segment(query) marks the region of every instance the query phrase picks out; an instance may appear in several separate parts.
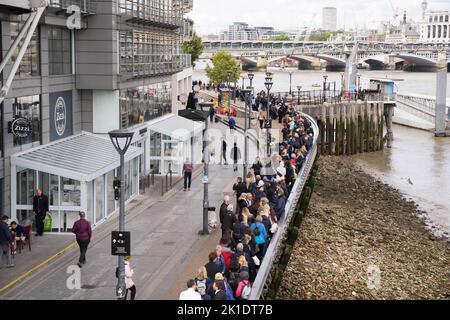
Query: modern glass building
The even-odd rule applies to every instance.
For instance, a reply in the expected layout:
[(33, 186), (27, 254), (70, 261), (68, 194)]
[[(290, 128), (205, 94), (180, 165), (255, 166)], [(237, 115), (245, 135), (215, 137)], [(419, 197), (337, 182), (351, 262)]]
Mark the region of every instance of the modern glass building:
[[(78, 211), (86, 211), (94, 226), (98, 226), (119, 209), (113, 197), (112, 182), (119, 165), (119, 158), (107, 136), (108, 131), (122, 128), (135, 131), (134, 141), (126, 160), (126, 197), (128, 201), (139, 195), (139, 178), (149, 173), (151, 165), (161, 164), (157, 171), (164, 175), (168, 166), (165, 148), (170, 145), (162, 142), (170, 140), (185, 155), (194, 147), (202, 128), (177, 116), (179, 95), (190, 92), (192, 85), (192, 70), (189, 56), (183, 54), (181, 50), (186, 22), (184, 15), (192, 9), (193, 0), (50, 0), (22, 60), (9, 92), (1, 106), (0, 170), (1, 210), (23, 224), (32, 223), (32, 201), (36, 188), (42, 188), (49, 197), (54, 232), (69, 232)], [(20, 33), (30, 14), (29, 1), (15, 0), (0, 0), (0, 47), (4, 56)], [(2, 74), (2, 83), (6, 80), (19, 51), (18, 47)], [(81, 18), (79, 22), (68, 19), (74, 13), (67, 8), (74, 5), (80, 8)], [(162, 154), (155, 153), (150, 144), (163, 136), (161, 142)], [(175, 130), (167, 131), (168, 126), (160, 125), (176, 122), (176, 130), (185, 130), (182, 140)]]

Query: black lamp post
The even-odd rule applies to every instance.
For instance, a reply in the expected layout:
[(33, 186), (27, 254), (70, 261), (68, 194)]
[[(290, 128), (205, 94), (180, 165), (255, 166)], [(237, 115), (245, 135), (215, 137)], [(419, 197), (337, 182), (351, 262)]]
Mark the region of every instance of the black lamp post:
[(233, 90), (234, 100), (235, 105), (236, 103), (236, 90), (238, 78), (237, 79), (237, 74), (238, 66), (236, 66), (233, 68), (234, 74), (234, 86)]
[(248, 121), (250, 113), (251, 103), (250, 98), (251, 100), (251, 96), (252, 90), (248, 89), (244, 89), (243, 88), (242, 93), (245, 99), (245, 142), (244, 157), (243, 176), (244, 182), (245, 184), (247, 180), (248, 162), (248, 134), (247, 136), (248, 128)]
[(297, 86), (298, 92), (298, 105), (300, 105), (300, 99), (302, 86)]
[[(134, 132), (130, 132), (122, 130), (117, 130), (109, 132), (110, 138), (115, 148), (120, 156), (120, 181), (116, 178), (114, 182), (114, 189), (118, 192), (120, 196), (119, 201), (120, 206), (119, 215), (119, 232), (125, 232), (125, 195), (122, 188), (125, 184), (125, 175), (124, 171), (125, 159), (125, 155), (132, 142)], [(119, 274), (118, 280), (118, 284), (116, 288), (116, 295), (119, 300), (124, 300), (126, 291), (125, 276), (125, 267), (124, 256), (119, 256), (118, 260)]]
[(248, 72), (248, 77), (250, 81), (250, 87), (253, 88), (253, 80), (255, 75), (251, 72), (249, 74)]
[(270, 92), (273, 86), (273, 79), (271, 74), (267, 72), (267, 75), (265, 85), (267, 90), (268, 98), (267, 115), (266, 119), (267, 139), (267, 155), (269, 163), (271, 154), (270, 153), (270, 145), (271, 141), (270, 134), (270, 130), (272, 126), (272, 122), (270, 114), (271, 101)]
[(326, 75), (323, 76), (324, 81), (323, 88), (323, 101), (326, 102), (326, 98), (327, 82), (328, 76)]
[(292, 95), (292, 78), (293, 72), (291, 71), (289, 72), (290, 78), (290, 87), (289, 94)]
[(233, 71), (229, 70), (227, 72), (228, 77), (227, 78), (228, 86), (228, 90), (229, 100), (228, 98), (229, 106), (228, 106), (231, 110), (231, 89), (230, 85), (232, 72)]

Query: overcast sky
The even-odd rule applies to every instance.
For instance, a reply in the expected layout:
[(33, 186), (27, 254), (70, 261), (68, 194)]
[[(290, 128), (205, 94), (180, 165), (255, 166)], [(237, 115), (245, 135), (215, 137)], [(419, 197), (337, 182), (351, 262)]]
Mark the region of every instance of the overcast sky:
[[(338, 28), (355, 28), (355, 26), (373, 28), (381, 21), (393, 20), (393, 10), (390, 4), (391, 1), (394, 7), (399, 9), (400, 17), (406, 9), (409, 17), (418, 21), (421, 17), (421, 0), (302, 0), (194, 0), (194, 10), (189, 15), (195, 22), (198, 33), (202, 35), (214, 33), (218, 33), (223, 30), (234, 21), (246, 22), (253, 26), (273, 26), (279, 30), (291, 29), (296, 30), (311, 24), (315, 27), (320, 27), (322, 18), (322, 7), (331, 6), (338, 8)], [(428, 0), (430, 9), (450, 9), (450, 0)]]

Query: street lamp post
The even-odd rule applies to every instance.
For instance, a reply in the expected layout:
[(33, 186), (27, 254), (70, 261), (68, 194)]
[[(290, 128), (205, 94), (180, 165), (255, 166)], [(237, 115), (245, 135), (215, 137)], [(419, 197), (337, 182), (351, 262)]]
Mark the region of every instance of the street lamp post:
[[(125, 232), (125, 194), (122, 189), (125, 184), (125, 174), (124, 170), (125, 162), (125, 155), (127, 151), (131, 144), (133, 138), (134, 132), (129, 132), (121, 130), (117, 130), (109, 132), (109, 136), (115, 148), (120, 156), (120, 180), (118, 184), (118, 188), (120, 196), (119, 201), (120, 206), (119, 213), (119, 232)], [(118, 259), (119, 275), (118, 280), (118, 284), (116, 288), (116, 295), (119, 300), (124, 300), (126, 291), (125, 276), (125, 267), (124, 256), (119, 256)], [(116, 187), (117, 182), (115, 182)]]
[(298, 92), (298, 104), (299, 106), (301, 102), (300, 99), (302, 86), (297, 86)]
[(271, 139), (270, 135), (271, 123), (272, 123), (270, 113), (271, 100), (270, 97), (270, 91), (273, 86), (273, 79), (271, 74), (267, 72), (266, 76), (267, 75), (265, 84), (267, 91), (268, 95), (267, 116), (267, 121), (266, 125), (267, 133), (267, 155), (269, 163), (271, 154), (270, 153), (270, 149)]
[(291, 71), (289, 72), (290, 78), (290, 89), (289, 94), (292, 95), (292, 78), (293, 72)]
[(245, 76), (243, 75), (241, 76), (242, 82), (241, 88), (244, 89), (245, 89)]
[(255, 75), (251, 72), (249, 74), (248, 72), (248, 77), (250, 81), (250, 87), (253, 88), (253, 80)]
[(237, 74), (238, 66), (235, 66), (233, 70), (234, 72), (234, 86), (233, 90), (234, 100), (235, 105), (236, 103), (236, 92), (238, 77), (237, 79)]
[(228, 93), (229, 97), (228, 102), (229, 103), (228, 108), (230, 109), (229, 111), (231, 112), (231, 86), (230, 86), (232, 71), (230, 70), (227, 71), (228, 79), (227, 77), (228, 83)]
[(324, 78), (323, 91), (324, 95), (323, 96), (323, 102), (326, 102), (326, 97), (327, 81), (328, 77), (329, 76), (325, 75), (322, 77)]
[(247, 182), (248, 162), (248, 129), (249, 127), (248, 122), (250, 110), (251, 106), (250, 105), (251, 90), (249, 89), (243, 89), (242, 92), (245, 99), (245, 137), (244, 156), (243, 177), (245, 183)]

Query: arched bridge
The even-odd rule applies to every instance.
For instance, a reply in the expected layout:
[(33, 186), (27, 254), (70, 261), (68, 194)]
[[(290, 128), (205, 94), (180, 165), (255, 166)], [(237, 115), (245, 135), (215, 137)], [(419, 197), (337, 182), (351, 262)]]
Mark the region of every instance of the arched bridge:
[[(201, 58), (208, 59), (215, 53), (221, 50), (225, 50), (241, 60), (244, 65), (259, 66), (263, 63), (270, 64), (288, 58), (295, 60), (304, 65), (315, 65), (319, 68), (324, 61), (327, 66), (345, 68), (346, 57), (352, 50), (355, 44), (349, 43), (310, 42), (280, 41), (206, 41), (204, 53)], [(442, 67), (450, 61), (450, 43), (435, 44), (431, 43), (366, 43), (358, 43), (358, 60), (360, 65), (368, 65), (372, 69), (396, 69), (402, 67), (433, 69)]]

